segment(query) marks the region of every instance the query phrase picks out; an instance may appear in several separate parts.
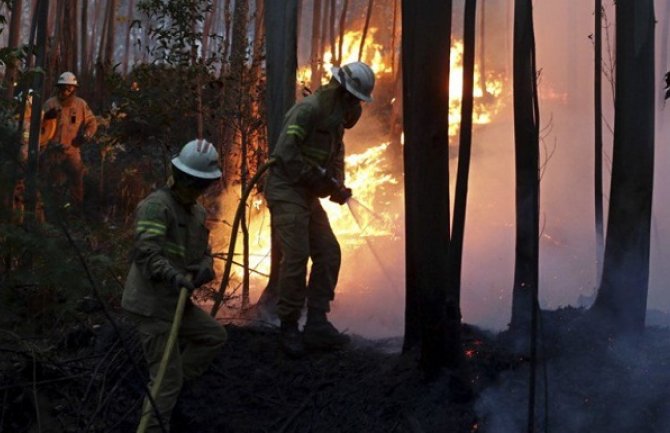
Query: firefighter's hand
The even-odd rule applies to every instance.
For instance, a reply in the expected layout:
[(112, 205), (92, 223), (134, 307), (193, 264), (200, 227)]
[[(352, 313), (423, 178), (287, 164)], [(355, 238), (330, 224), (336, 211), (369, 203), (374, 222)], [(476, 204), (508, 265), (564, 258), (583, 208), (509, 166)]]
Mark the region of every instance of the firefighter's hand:
[(193, 276), (192, 282), (195, 287), (199, 287), (210, 282), (215, 279), (215, 274), (212, 268), (210, 263), (202, 263), (204, 264), (189, 266), (187, 269), (191, 271)]
[(330, 201), (343, 205), (352, 197), (352, 192), (351, 188), (342, 187), (330, 196)]
[(172, 287), (178, 292), (180, 291), (182, 287), (187, 289), (190, 294), (195, 288), (195, 287), (190, 275), (185, 273), (177, 273), (172, 277), (171, 282)]

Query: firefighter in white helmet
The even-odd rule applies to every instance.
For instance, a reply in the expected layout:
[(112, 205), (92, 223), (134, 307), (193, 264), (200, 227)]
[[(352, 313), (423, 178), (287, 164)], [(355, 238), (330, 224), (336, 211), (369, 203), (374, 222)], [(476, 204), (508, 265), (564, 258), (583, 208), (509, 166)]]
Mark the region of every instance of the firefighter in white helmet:
[[(340, 348), (348, 343), (349, 337), (339, 332), (326, 318), (337, 281), (341, 262), (340, 246), (332, 230), (327, 216), (318, 199), (326, 197), (339, 204), (345, 204), (353, 192), (345, 186), (344, 153), (343, 132), (357, 123), (362, 113), (361, 101), (370, 102), (375, 81), (374, 72), (363, 62), (355, 62), (339, 67), (334, 67), (332, 80), (292, 107), (285, 117), (283, 127), (272, 155), (277, 162), (270, 170), (265, 189), (265, 193), (272, 216), (273, 230), (280, 242), (283, 256), (279, 273), (277, 313), (281, 321), (281, 346), (289, 356), (298, 357), (308, 348), (332, 350)], [(308, 306), (307, 321), (301, 334), (298, 328), (298, 320), (305, 302)], [(308, 262), (311, 257), (312, 264), (308, 285), (306, 283)]]
[(85, 100), (76, 96), (76, 92), (79, 84), (75, 75), (70, 72), (63, 72), (57, 80), (57, 95), (50, 98), (46, 101), (43, 108), (45, 123), (55, 122), (55, 132), (47, 144), (44, 154), (43, 160), (45, 176), (42, 180), (50, 185), (64, 186), (69, 189), (70, 199), (74, 205), (80, 208), (83, 204), (84, 190), (83, 179), (85, 169), (82, 161), (80, 147), (85, 143), (91, 140), (97, 129), (97, 122), (95, 117)]
[[(122, 300), (122, 306), (136, 326), (150, 370), (150, 381), (155, 379), (177, 304), (180, 289), (184, 287), (191, 291), (211, 281), (215, 278), (209, 240), (209, 232), (205, 224), (207, 211), (195, 200), (221, 177), (218, 154), (213, 145), (205, 140), (193, 140), (185, 145), (172, 161), (173, 183), (153, 192), (138, 204), (136, 212), (134, 245), (131, 257), (132, 263), (126, 280)], [(179, 333), (179, 343), (172, 355), (164, 378), (155, 401), (165, 427), (169, 427), (171, 412), (176, 402), (184, 381), (198, 376), (206, 370), (219, 349), (225, 343), (227, 336), (225, 329), (215, 320), (189, 300), (185, 309)], [(147, 398), (142, 411), (149, 411), (148, 433), (161, 431), (159, 422)]]

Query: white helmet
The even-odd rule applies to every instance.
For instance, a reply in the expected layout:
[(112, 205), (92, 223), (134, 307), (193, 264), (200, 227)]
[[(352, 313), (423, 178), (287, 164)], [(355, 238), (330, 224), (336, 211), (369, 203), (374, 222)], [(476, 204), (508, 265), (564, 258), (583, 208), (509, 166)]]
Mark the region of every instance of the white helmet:
[(79, 87), (78, 86), (78, 82), (77, 78), (73, 73), (68, 71), (61, 74), (58, 79), (57, 84), (58, 85), (71, 85)]
[(213, 144), (203, 139), (196, 139), (186, 144), (181, 150), (178, 156), (171, 160), (174, 167), (187, 174), (200, 179), (217, 179), (221, 177), (222, 173), (219, 167), (218, 154)]
[(346, 90), (361, 100), (368, 102), (372, 101), (372, 93), (375, 83), (375, 78), (374, 73), (368, 65), (362, 62), (353, 62), (340, 67), (333, 67), (331, 70), (333, 76), (340, 84), (344, 86)]

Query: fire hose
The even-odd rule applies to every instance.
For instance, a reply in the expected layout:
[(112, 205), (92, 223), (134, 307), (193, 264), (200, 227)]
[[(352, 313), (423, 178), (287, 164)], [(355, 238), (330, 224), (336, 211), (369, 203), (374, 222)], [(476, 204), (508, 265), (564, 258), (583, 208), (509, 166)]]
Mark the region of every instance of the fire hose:
[(225, 262), (224, 272), (218, 293), (215, 294), (215, 300), (210, 313), (211, 317), (215, 317), (222, 303), (224, 293), (229, 281), (232, 268), (234, 252), (237, 235), (247, 200), (252, 190), (256, 185), (261, 177), (276, 161), (275, 159), (270, 159), (260, 167), (243, 190), (233, 221), (228, 253)]

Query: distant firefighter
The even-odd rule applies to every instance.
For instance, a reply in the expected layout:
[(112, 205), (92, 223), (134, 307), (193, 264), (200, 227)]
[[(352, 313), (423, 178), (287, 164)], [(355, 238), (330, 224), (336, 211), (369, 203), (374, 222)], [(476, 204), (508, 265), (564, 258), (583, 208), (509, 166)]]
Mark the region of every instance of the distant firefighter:
[(75, 75), (70, 72), (63, 72), (57, 82), (57, 95), (48, 99), (44, 105), (44, 123), (55, 122), (55, 132), (47, 144), (43, 157), (44, 174), (42, 179), (50, 185), (63, 186), (69, 188), (71, 203), (80, 209), (83, 203), (84, 191), (83, 181), (84, 171), (80, 147), (85, 143), (91, 140), (97, 129), (97, 120), (85, 100), (76, 96), (76, 91), (79, 84)]

